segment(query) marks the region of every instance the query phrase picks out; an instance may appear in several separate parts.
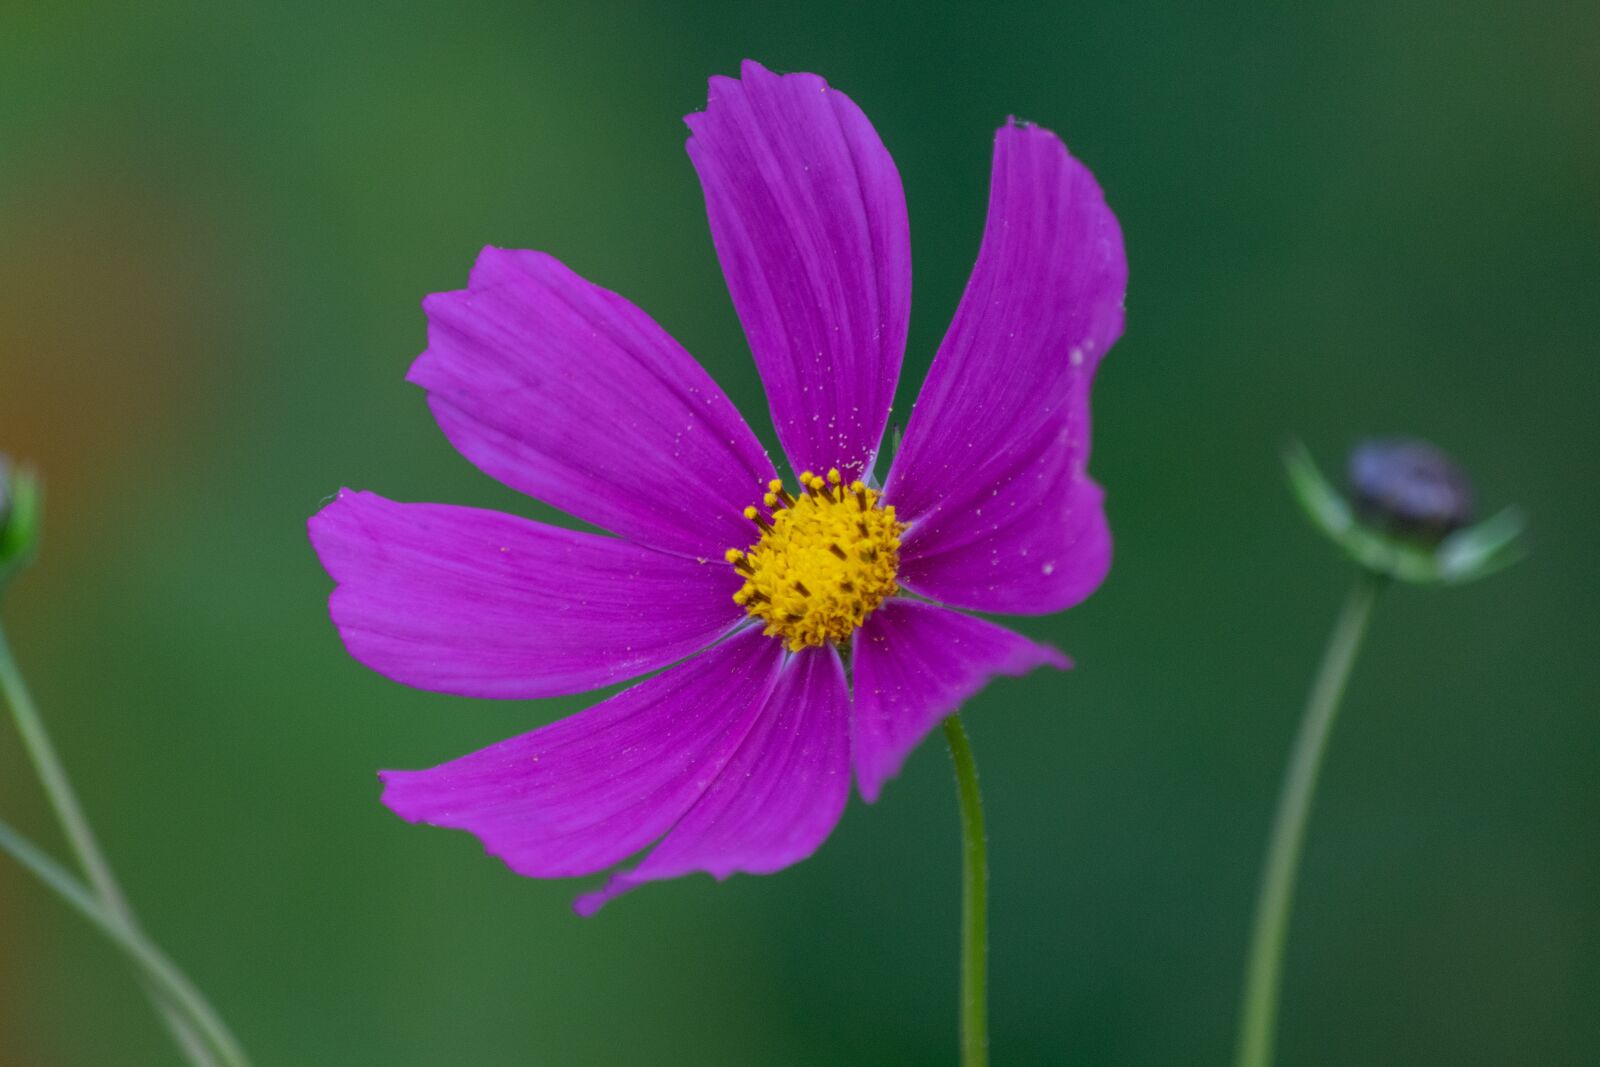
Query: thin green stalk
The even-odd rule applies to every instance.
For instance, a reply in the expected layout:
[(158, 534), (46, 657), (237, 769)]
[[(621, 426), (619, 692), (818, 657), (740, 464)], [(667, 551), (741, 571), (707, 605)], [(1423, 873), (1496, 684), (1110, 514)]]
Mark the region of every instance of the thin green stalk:
[(988, 1058), (987, 1003), (987, 867), (985, 826), (977, 770), (970, 743), (957, 713), (942, 721), (956, 776), (963, 841), (963, 880), (960, 1021), (961, 1059), (962, 1067), (986, 1067)]
[[(16, 725), (71, 847), (107, 915), (141, 941), (144, 935), (97, 841), (51, 741), (3, 632), (0, 626), (0, 688), (12, 710)], [(146, 988), (177, 1043), (196, 1067), (216, 1067), (220, 1063), (243, 1064), (247, 1061), (232, 1035), (203, 997), (197, 998), (206, 1018), (191, 1019), (159, 989), (160, 982)], [(221, 1033), (227, 1040), (212, 1051), (196, 1032), (196, 1027)]]
[(1283, 957), (1296, 876), (1317, 779), (1340, 703), (1384, 579), (1363, 570), (1350, 592), (1329, 639), (1304, 712), (1287, 771), (1269, 841), (1256, 912), (1243, 994), (1236, 1067), (1269, 1067), (1273, 1058)]
[(192, 1020), (202, 1038), (222, 1054), (224, 1063), (241, 1065), (247, 1062), (232, 1036), (211, 1010), (200, 993), (175, 965), (140, 932), (98, 900), (67, 871), (8, 824), (0, 820), (0, 846), (118, 945), (139, 968), (150, 985), (187, 1020)]

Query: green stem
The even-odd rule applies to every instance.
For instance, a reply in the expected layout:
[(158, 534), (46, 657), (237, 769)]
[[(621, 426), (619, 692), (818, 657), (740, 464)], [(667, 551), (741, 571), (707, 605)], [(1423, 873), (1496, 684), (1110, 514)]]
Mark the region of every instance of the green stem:
[(140, 932), (106, 907), (67, 871), (9, 825), (0, 820), (0, 846), (118, 945), (140, 969), (150, 986), (186, 1018), (194, 1021), (202, 1038), (222, 1054), (226, 1063), (243, 1065), (247, 1063), (227, 1029), (209, 1008), (201, 994), (176, 966)]
[(985, 826), (977, 769), (968, 737), (957, 713), (942, 721), (956, 776), (963, 841), (963, 887), (960, 1012), (961, 1064), (965, 1067), (986, 1067), (988, 1060), (987, 1001), (987, 867)]
[(1317, 779), (1335, 718), (1383, 581), (1382, 577), (1363, 570), (1350, 592), (1329, 639), (1303, 715), (1280, 796), (1268, 846), (1259, 894), (1245, 981), (1236, 1060), (1237, 1067), (1269, 1067), (1273, 1057), (1283, 957), (1296, 876)]
[[(48, 734), (3, 632), (0, 626), (0, 688), (12, 710), (16, 725), (71, 847), (106, 915), (143, 943), (143, 933), (97, 841)], [(185, 1018), (190, 1013), (160, 990), (163, 984), (147, 973), (147, 989), (172, 1035), (195, 1067), (215, 1067), (220, 1063), (243, 1064), (247, 1061), (238, 1045), (213, 1009), (196, 993), (196, 1001), (203, 1009), (203, 1017)], [(212, 1030), (227, 1039), (212, 1050), (196, 1031)]]

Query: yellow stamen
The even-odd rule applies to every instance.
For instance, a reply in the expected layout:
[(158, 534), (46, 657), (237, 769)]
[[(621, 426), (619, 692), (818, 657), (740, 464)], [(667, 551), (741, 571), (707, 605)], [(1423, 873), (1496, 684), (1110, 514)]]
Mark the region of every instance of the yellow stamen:
[(897, 521), (893, 507), (881, 507), (881, 494), (857, 480), (846, 484), (838, 469), (830, 469), (824, 477), (807, 470), (799, 476), (805, 492), (797, 497), (788, 494), (777, 479), (768, 484), (763, 500), (772, 517), (752, 505), (743, 513), (761, 528), (760, 539), (746, 550), (729, 549), (725, 557), (745, 580), (733, 600), (765, 624), (765, 634), (783, 639), (791, 651), (846, 640), (885, 599), (895, 593), (902, 523)]

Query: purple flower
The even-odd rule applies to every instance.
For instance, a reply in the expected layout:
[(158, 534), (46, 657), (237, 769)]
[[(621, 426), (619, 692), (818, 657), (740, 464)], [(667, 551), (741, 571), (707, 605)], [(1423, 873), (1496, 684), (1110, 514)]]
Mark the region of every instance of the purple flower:
[(928, 731), (995, 676), (1070, 665), (1061, 653), (962, 611), (1043, 615), (1071, 607), (1096, 589), (1110, 565), (1101, 489), (1087, 475), (1090, 387), (1097, 363), (1122, 331), (1126, 264), (1119, 228), (1092, 176), (1050, 131), (1009, 121), (996, 135), (989, 214), (977, 263), (886, 478), (875, 474), (906, 339), (910, 288), (909, 231), (899, 173), (871, 125), (852, 101), (813, 74), (776, 75), (748, 61), (740, 79), (712, 78), (706, 111), (689, 116), (688, 152), (703, 185), (713, 239), (797, 481), (786, 487), (753, 433), (705, 370), (645, 313), (541, 253), (485, 248), (464, 289), (427, 298), (428, 347), (410, 370), (449, 441), (484, 472), (616, 536), (561, 529), (501, 513), (343, 492), (309, 522), (312, 542), (336, 584), (329, 609), (353, 657), (406, 685), (478, 697), (531, 698), (583, 692), (668, 668), (581, 713), (426, 771), (383, 771), (384, 803), (406, 820), (469, 830), (520, 875), (561, 878), (604, 871), (654, 843), (642, 861), (576, 902), (583, 915), (640, 883), (692, 873), (774, 872), (809, 856), (827, 838), (845, 806), (851, 773), (869, 803)]

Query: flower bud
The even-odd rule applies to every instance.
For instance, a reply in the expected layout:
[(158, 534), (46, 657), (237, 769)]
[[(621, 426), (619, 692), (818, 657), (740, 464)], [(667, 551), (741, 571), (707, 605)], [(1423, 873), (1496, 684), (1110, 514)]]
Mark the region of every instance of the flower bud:
[(1471, 487), (1458, 467), (1443, 452), (1419, 440), (1366, 441), (1353, 451), (1348, 466), (1349, 499), (1325, 478), (1302, 443), (1291, 441), (1284, 456), (1292, 492), (1309, 520), (1357, 564), (1375, 574), (1405, 582), (1458, 584), (1486, 577), (1522, 558), (1525, 520), (1517, 508), (1509, 508), (1471, 526), (1473, 503)]
[(1463, 471), (1445, 452), (1424, 441), (1413, 439), (1380, 439), (1361, 442), (1350, 454), (1347, 470), (1348, 487), (1358, 514), (1369, 524), (1396, 534), (1435, 544), (1472, 521), (1474, 508), (1473, 490)]
[(29, 469), (14, 467), (8, 457), (0, 453), (0, 590), (18, 572), (30, 562), (36, 553), (42, 502), (38, 482)]

